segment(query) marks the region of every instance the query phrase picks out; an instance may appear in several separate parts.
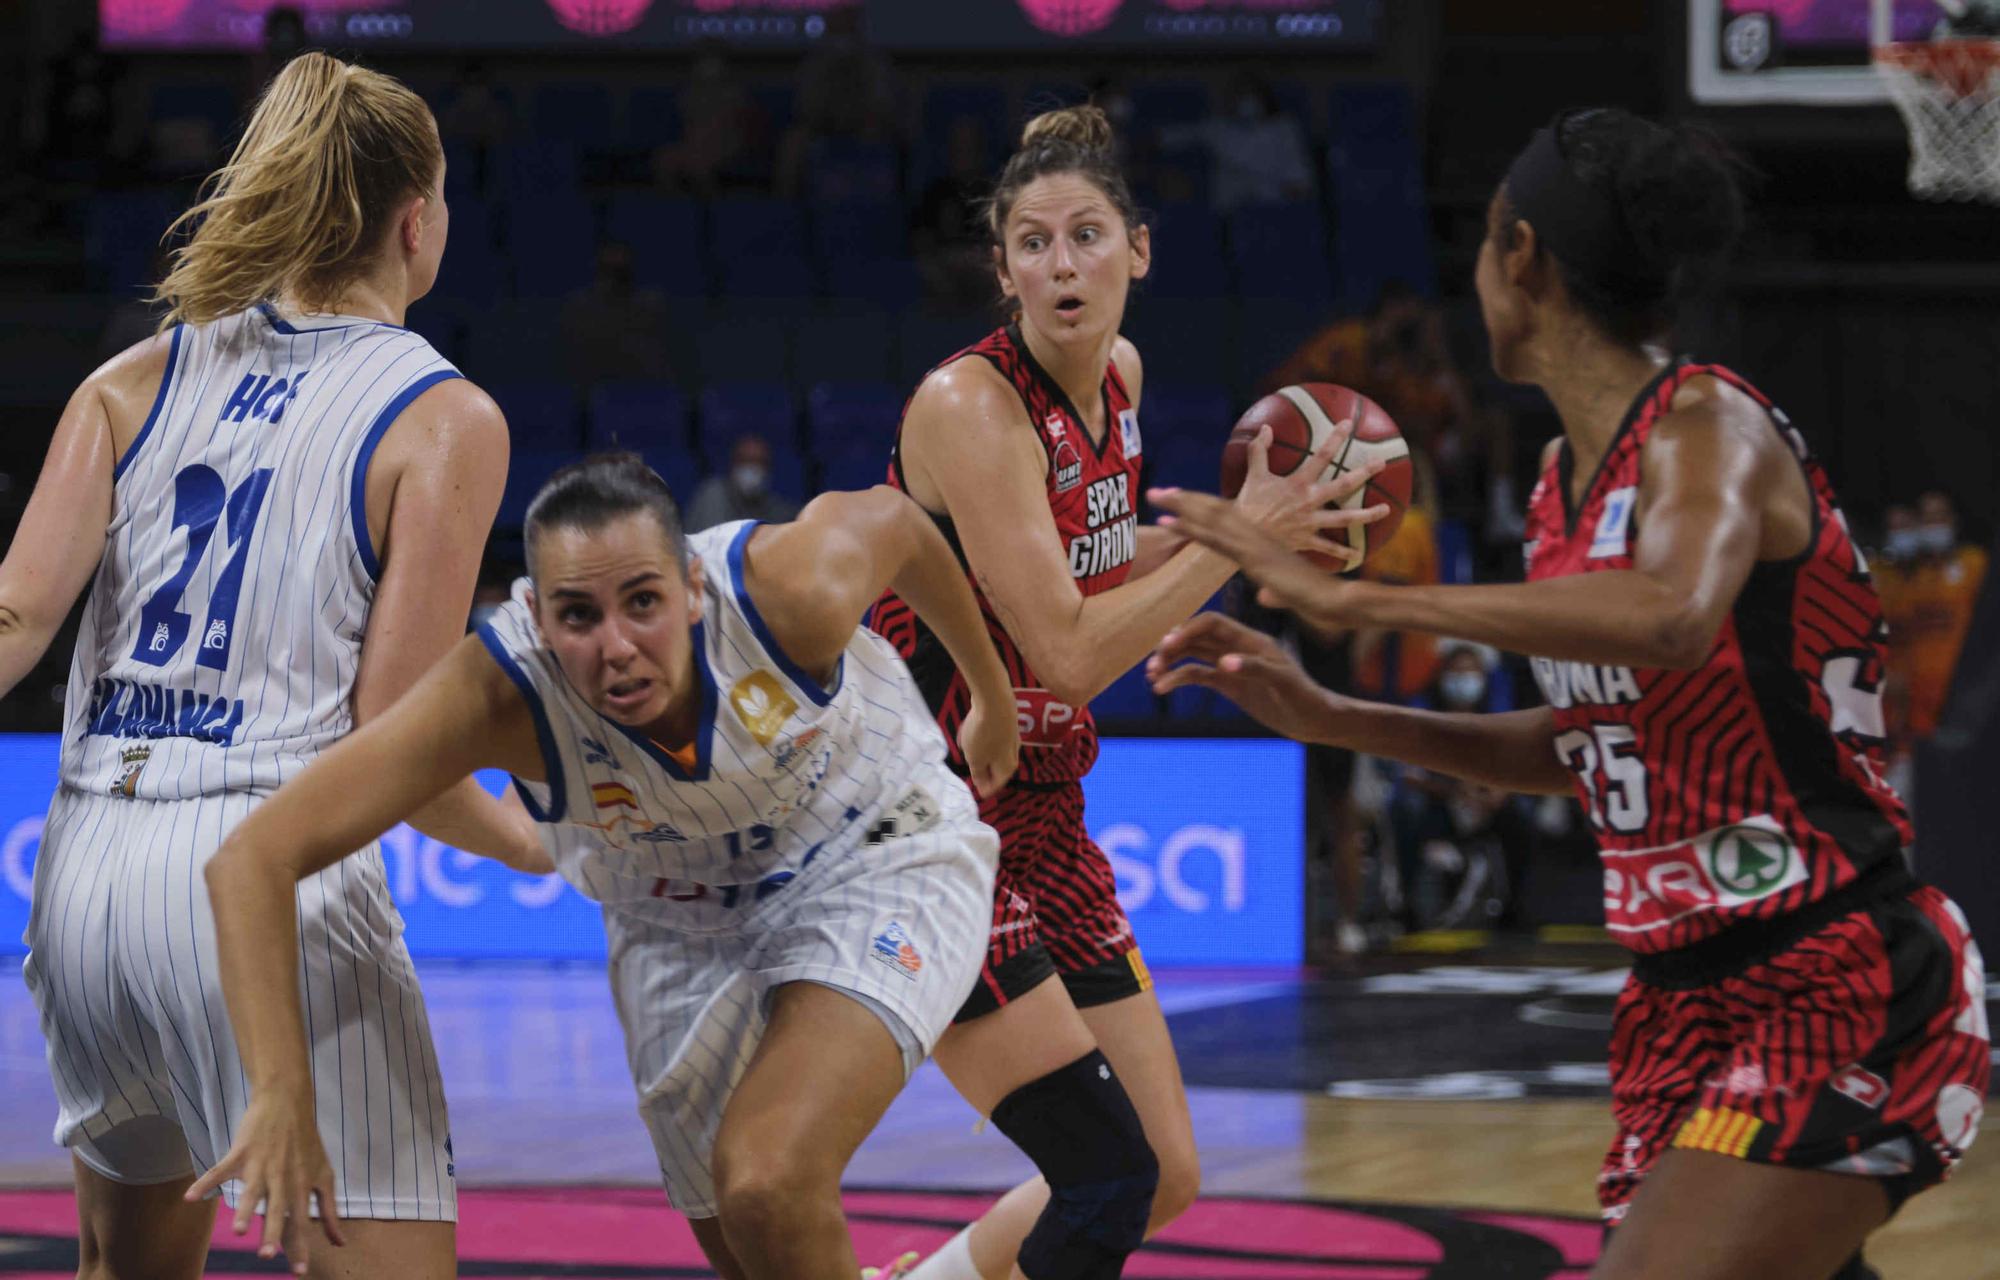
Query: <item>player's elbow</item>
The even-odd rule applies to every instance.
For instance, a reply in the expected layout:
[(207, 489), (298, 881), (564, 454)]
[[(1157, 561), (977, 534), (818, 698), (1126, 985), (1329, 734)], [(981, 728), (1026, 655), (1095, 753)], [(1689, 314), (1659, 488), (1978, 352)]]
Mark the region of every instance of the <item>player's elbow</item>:
[(1719, 628), (1719, 623), (1691, 605), (1683, 605), (1670, 611), (1651, 628), (1647, 637), (1649, 651), (1646, 665), (1667, 670), (1692, 670), (1703, 665), (1713, 648)]

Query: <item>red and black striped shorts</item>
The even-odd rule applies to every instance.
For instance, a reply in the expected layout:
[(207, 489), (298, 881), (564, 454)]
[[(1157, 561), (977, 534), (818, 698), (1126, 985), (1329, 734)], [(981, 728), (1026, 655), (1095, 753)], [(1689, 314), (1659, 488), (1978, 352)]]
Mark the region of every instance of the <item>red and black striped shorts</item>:
[(1766, 953), (1693, 973), (1678, 952), (1640, 959), (1617, 1002), (1611, 1048), (1613, 1107), (1619, 1130), (1598, 1179), (1599, 1198), (1606, 1221), (1619, 1221), (1651, 1166), (1672, 1146), (1760, 1162), (1880, 1178), (1894, 1205), (1947, 1176), (1976, 1135), (1988, 1086), (1991, 1061), (1981, 957), (1958, 907), (1934, 888), (1905, 888), (1827, 920)]
[(991, 1012), (1054, 976), (1061, 978), (1077, 1008), (1110, 1003), (1150, 989), (1151, 982), (1129, 922), (1116, 897), (1115, 877), (1107, 856), (1090, 837), (1084, 823), (1084, 796), (1080, 781), (1046, 784), (1014, 783), (980, 804), (981, 818), (1000, 834), (1001, 846), (990, 947), (979, 981), (955, 1020), (969, 1021)]

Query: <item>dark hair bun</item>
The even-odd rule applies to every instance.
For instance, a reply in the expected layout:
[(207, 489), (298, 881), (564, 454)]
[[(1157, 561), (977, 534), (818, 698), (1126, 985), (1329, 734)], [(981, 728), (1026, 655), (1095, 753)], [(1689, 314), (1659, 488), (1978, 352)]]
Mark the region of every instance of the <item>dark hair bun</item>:
[(1024, 126), (1019, 145), (1024, 150), (1046, 142), (1066, 143), (1087, 151), (1107, 152), (1112, 150), (1114, 138), (1111, 122), (1105, 112), (1093, 103), (1047, 111), (1037, 115)]
[(1662, 125), (1614, 108), (1578, 112), (1564, 120), (1560, 142), (1573, 170), (1587, 183), (1616, 197), (1636, 249), (1666, 277), (1727, 254), (1743, 230), (1746, 212), (1737, 178), (1739, 163), (1714, 134), (1691, 124)]

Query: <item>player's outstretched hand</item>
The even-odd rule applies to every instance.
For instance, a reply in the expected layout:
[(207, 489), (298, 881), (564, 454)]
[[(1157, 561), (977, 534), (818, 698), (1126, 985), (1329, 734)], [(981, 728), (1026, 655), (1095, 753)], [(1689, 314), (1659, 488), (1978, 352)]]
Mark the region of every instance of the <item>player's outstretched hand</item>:
[(1332, 695), (1316, 683), (1273, 638), (1221, 613), (1201, 612), (1168, 634), (1147, 662), (1146, 671), (1154, 691), (1163, 695), (1191, 684), (1218, 690), (1271, 730), (1300, 741), (1312, 741), (1322, 729)]
[(1018, 767), (1020, 748), (1019, 727), (1011, 704), (1004, 708), (988, 708), (976, 699), (960, 726), (957, 737), (970, 772), (970, 781), (980, 797), (991, 797), (1007, 784)]
[(301, 1099), (274, 1097), (269, 1089), (252, 1095), (230, 1151), (189, 1189), (185, 1197), (192, 1202), (206, 1197), (234, 1177), (243, 1184), (232, 1224), (236, 1235), (247, 1233), (259, 1202), (264, 1203), (264, 1230), (257, 1256), (270, 1260), (282, 1248), (295, 1275), (305, 1275), (308, 1271), (311, 1199), (317, 1197), (322, 1231), (335, 1247), (345, 1244), (333, 1198), (334, 1176), (318, 1135), (313, 1100), (309, 1090)]
[(1337, 558), (1350, 567), (1362, 558), (1342, 539), (1329, 539), (1327, 533), (1369, 523), (1387, 516), (1390, 508), (1381, 504), (1350, 510), (1331, 506), (1362, 490), (1385, 465), (1378, 459), (1329, 481), (1322, 479), (1353, 433), (1352, 419), (1337, 424), (1320, 446), (1291, 472), (1282, 476), (1272, 472), (1268, 463), (1272, 432), (1268, 425), (1261, 428), (1248, 446), (1249, 460), (1243, 484), (1232, 503), (1235, 512), (1278, 544), (1293, 551), (1314, 551)]
[[(1166, 513), (1160, 524), (1235, 561), (1260, 587), (1259, 600), (1267, 606), (1295, 611), (1308, 625), (1327, 633), (1353, 626), (1356, 621), (1342, 613), (1350, 585), (1323, 571), (1245, 518), (1234, 502), (1188, 490), (1169, 488), (1148, 490), (1148, 501)], [(1372, 507), (1360, 512), (1326, 512), (1322, 515), (1352, 516), (1387, 512), (1387, 507)], [(1356, 558), (1351, 550), (1342, 548), (1349, 560)]]

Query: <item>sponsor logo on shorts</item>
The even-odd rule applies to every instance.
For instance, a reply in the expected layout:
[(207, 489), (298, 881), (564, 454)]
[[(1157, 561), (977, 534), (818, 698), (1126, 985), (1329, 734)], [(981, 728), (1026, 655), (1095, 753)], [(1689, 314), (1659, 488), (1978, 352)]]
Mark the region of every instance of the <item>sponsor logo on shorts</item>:
[(1728, 1108), (1700, 1108), (1681, 1128), (1674, 1141), (1676, 1147), (1707, 1151), (1742, 1159), (1765, 1124), (1751, 1113)]
[(799, 707), (771, 672), (758, 670), (750, 673), (737, 682), (730, 692), (729, 700), (738, 717), (760, 745), (768, 747)]
[(1983, 1099), (1978, 1091), (1963, 1083), (1950, 1083), (1939, 1091), (1936, 1111), (1938, 1127), (1943, 1141), (1959, 1153), (1971, 1146), (1977, 1135), (1983, 1113)]
[(1889, 1086), (1883, 1078), (1856, 1063), (1845, 1068), (1832, 1077), (1830, 1083), (1832, 1088), (1862, 1106), (1871, 1110), (1878, 1110), (1889, 1094)]
[(1777, 894), (1807, 879), (1806, 859), (1772, 818), (1760, 815), (1674, 845), (1649, 849), (1604, 851), (1606, 925), (1614, 933), (1639, 933), (1657, 929), (1697, 912), (1737, 908)]
[(915, 982), (923, 966), (923, 960), (900, 922), (892, 921), (874, 936), (871, 947), (871, 953), (875, 959), (899, 973), (908, 980)]
[(616, 782), (593, 783), (592, 788), (593, 801), (597, 809), (621, 808), (636, 810), (640, 808), (636, 794), (626, 785)]

